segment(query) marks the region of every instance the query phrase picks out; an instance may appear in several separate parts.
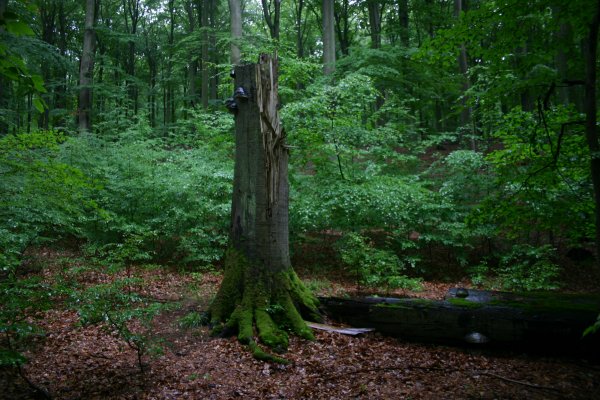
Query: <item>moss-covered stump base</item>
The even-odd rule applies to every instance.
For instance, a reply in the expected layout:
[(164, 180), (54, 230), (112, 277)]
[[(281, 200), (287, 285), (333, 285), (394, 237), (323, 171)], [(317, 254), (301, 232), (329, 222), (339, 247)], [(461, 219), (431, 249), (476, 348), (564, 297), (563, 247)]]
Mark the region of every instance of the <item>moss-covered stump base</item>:
[(286, 362), (286, 360), (263, 351), (259, 346), (256, 339), (277, 353), (284, 353), (288, 347), (289, 333), (310, 340), (314, 339), (313, 333), (304, 321), (303, 316), (307, 319), (319, 322), (321, 318), (318, 309), (318, 300), (303, 284), (291, 268), (275, 272), (269, 271), (265, 266), (253, 265), (237, 250), (231, 248), (226, 255), (224, 279), (209, 311), (213, 334), (237, 332), (239, 341), (247, 345), (257, 359), (278, 362)]

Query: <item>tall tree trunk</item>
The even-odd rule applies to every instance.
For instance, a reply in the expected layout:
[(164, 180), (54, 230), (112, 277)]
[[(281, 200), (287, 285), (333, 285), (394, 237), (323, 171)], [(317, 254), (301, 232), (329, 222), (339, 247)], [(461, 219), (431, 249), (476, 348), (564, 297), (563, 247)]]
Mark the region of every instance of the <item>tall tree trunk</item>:
[(409, 15), (408, 0), (398, 0), (398, 11), (400, 26), (400, 38), (401, 44), (405, 47), (409, 47), (410, 44), (409, 39)]
[(80, 85), (78, 111), (78, 126), (80, 132), (91, 131), (92, 91), (95, 46), (95, 33), (94, 29), (95, 19), (95, 0), (86, 0), (85, 15), (85, 29), (83, 43), (83, 48), (80, 65), (79, 84)]
[(301, 59), (304, 58), (304, 45), (307, 25), (305, 22), (305, 18), (303, 18), (303, 13), (305, 4), (304, 0), (294, 0), (294, 18), (296, 33), (296, 53), (297, 57)]
[[(137, 115), (138, 109), (138, 89), (134, 80), (135, 76), (135, 43), (133, 39), (130, 39), (127, 44), (127, 52), (125, 64), (125, 68), (128, 75), (126, 83), (129, 99), (133, 108), (134, 115)], [(137, 34), (137, 29), (140, 18), (142, 15), (141, 0), (123, 0), (122, 4), (125, 11), (125, 22), (126, 28), (132, 37)]]
[(335, 42), (334, 19), (334, 0), (322, 0), (323, 43), (323, 70), (325, 75), (329, 75), (335, 71)]
[(342, 0), (340, 5), (340, 2), (334, 4), (334, 9), (335, 29), (340, 45), (340, 50), (342, 54), (346, 56), (349, 55), (349, 48), (351, 43), (350, 20), (350, 5), (349, 0)]
[(218, 59), (218, 55), (216, 39), (216, 28), (217, 0), (210, 0), (209, 17), (209, 24), (210, 28), (209, 37), (209, 49), (210, 69), (209, 92), (210, 99), (218, 99), (218, 79), (217, 66), (219, 62)]
[(157, 106), (156, 102), (157, 90), (156, 86), (158, 71), (158, 63), (157, 59), (158, 55), (158, 49), (156, 43), (150, 41), (150, 33), (152, 30), (152, 26), (148, 29), (144, 29), (144, 35), (145, 45), (144, 52), (148, 66), (149, 76), (149, 86), (148, 99), (150, 110), (149, 119), (150, 117), (150, 126), (153, 128), (157, 126), (156, 114)]
[[(468, 59), (465, 45), (461, 44), (457, 61), (458, 61), (458, 65), (459, 71), (463, 77), (463, 94), (470, 88), (471, 84), (468, 75)], [(467, 103), (467, 98), (463, 95), (461, 100), (461, 106), (462, 108), (460, 118), (460, 125), (464, 127), (471, 123), (471, 110)], [(461, 12), (466, 11), (462, 0), (454, 0), (454, 9), (455, 17), (459, 18)]]
[(262, 342), (276, 351), (284, 352), (288, 344), (288, 334), (280, 328), (285, 325), (294, 333), (311, 340), (314, 336), (301, 317), (300, 312), (318, 319), (316, 298), (306, 290), (292, 269), (289, 256), (288, 231), (288, 198), (289, 194), (287, 171), (288, 152), (285, 142), (285, 134), (279, 122), (277, 86), (277, 61), (263, 54), (258, 64), (237, 65), (235, 69), (235, 86), (243, 88), (250, 96), (246, 99), (237, 97), (238, 109), (235, 119), (236, 149), (230, 237), (231, 247), (226, 255), (225, 274), (222, 284), (210, 308), (210, 318), (216, 332), (224, 328), (238, 331), (238, 340), (249, 345), (256, 358), (278, 361), (284, 361), (262, 351), (254, 341), (254, 324)]
[(165, 120), (165, 125), (175, 124), (176, 120), (175, 107), (174, 90), (173, 65), (174, 40), (175, 18), (175, 7), (174, 0), (169, 0), (168, 4), (169, 16), (168, 54), (167, 66), (166, 99), (166, 109), (165, 113), (167, 117)]
[[(557, 90), (559, 103), (568, 106), (570, 97), (569, 88), (565, 83), (568, 79), (568, 47), (572, 42), (572, 29), (570, 23), (567, 21), (560, 21), (560, 27), (555, 36), (558, 43), (558, 52), (555, 58), (556, 68), (561, 82)], [(560, 7), (554, 7), (553, 12), (557, 17), (561, 16), (561, 12)]]
[(239, 42), (242, 37), (242, 21), (241, 0), (228, 0), (229, 8), (230, 12), (231, 34), (231, 50), (230, 61), (232, 65), (240, 64), (241, 60), (241, 52), (239, 46)]
[(584, 108), (586, 116), (586, 138), (590, 152), (591, 162), (591, 174), (594, 192), (595, 210), (596, 244), (596, 254), (599, 266), (600, 264), (600, 156), (600, 146), (597, 123), (597, 99), (596, 95), (597, 79), (596, 65), (597, 60), (598, 35), (600, 23), (600, 0), (596, 1), (596, 8), (594, 12), (594, 16), (590, 24), (589, 33), (585, 45), (585, 69), (586, 73), (585, 78), (585, 89)]
[(371, 48), (376, 49), (381, 48), (381, 14), (380, 5), (378, 0), (368, 0), (367, 5), (369, 18), (369, 22), (371, 41)]
[[(4, 77), (0, 75), (0, 108), (8, 108), (8, 104), (10, 96), (9, 94), (10, 82)], [(4, 15), (7, 6), (8, 0), (0, 0), (0, 20), (4, 20)], [(8, 124), (3, 117), (0, 121), (0, 134), (8, 133)], [(4, 26), (0, 25), (0, 33), (4, 32)]]
[(280, 14), (281, 0), (261, 0), (263, 13), (265, 21), (267, 24), (272, 39), (278, 42), (280, 31)]
[(209, 9), (211, 0), (202, 0), (201, 21), (202, 34), (201, 57), (202, 58), (201, 65), (202, 70), (201, 95), (202, 106), (206, 109), (209, 103), (209, 73), (210, 69), (209, 62), (209, 36), (208, 32), (209, 26)]
[[(40, 16), (40, 20), (42, 27), (42, 40), (47, 43), (54, 46), (56, 43), (56, 20), (57, 8), (56, 3), (53, 1), (48, 3), (41, 3), (39, 7)], [(50, 92), (42, 96), (48, 106), (41, 114), (38, 119), (38, 127), (42, 129), (49, 129), (50, 109), (55, 107), (54, 98), (54, 93)], [(52, 77), (52, 71), (50, 67), (47, 63), (42, 63), (41, 68), (41, 74), (44, 82), (48, 83)]]
[[(187, 82), (187, 92), (185, 98), (187, 98), (187, 106), (191, 108), (195, 107), (197, 92), (196, 85), (198, 62), (194, 49), (189, 56), (191, 61), (188, 65), (186, 78)], [(196, 31), (196, 12), (194, 2), (187, 0), (184, 4), (188, 19), (188, 33), (191, 34)]]

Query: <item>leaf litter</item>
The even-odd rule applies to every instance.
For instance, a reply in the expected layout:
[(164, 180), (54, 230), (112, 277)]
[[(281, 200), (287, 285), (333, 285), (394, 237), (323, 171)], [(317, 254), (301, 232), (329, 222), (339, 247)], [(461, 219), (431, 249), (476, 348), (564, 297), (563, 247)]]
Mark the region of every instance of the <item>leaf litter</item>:
[[(145, 356), (145, 374), (138, 368), (136, 354), (113, 332), (100, 325), (81, 326), (77, 314), (59, 305), (45, 313), (39, 323), (45, 332), (45, 336), (36, 338), (26, 353), (29, 360), (23, 369), (28, 379), (58, 399), (416, 399), (585, 399), (600, 398), (600, 366), (579, 359), (551, 358), (506, 352), (494, 352), (406, 342), (373, 332), (355, 336), (319, 330), (315, 331), (315, 342), (291, 337), (289, 351), (284, 355), (292, 364), (282, 365), (259, 362), (234, 338), (213, 338), (206, 327), (183, 329), (178, 320), (188, 313), (205, 309), (220, 283), (220, 277), (215, 273), (193, 274), (154, 269), (135, 268), (134, 274), (144, 280), (140, 293), (157, 300), (178, 302), (179, 306), (160, 315), (153, 321), (152, 334), (162, 342), (162, 353)], [(0, 368), (0, 398), (17, 400), (35, 398), (35, 394), (14, 370)], [(431, 283), (426, 296), (439, 297), (448, 287)], [(110, 278), (100, 273), (86, 274), (86, 281), (104, 282)]]

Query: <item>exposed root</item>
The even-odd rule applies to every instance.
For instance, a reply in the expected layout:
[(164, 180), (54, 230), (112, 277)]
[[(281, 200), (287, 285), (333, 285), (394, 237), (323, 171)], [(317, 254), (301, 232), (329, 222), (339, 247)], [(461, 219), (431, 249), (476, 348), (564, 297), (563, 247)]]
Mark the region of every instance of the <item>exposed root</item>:
[(239, 342), (248, 345), (256, 359), (277, 362), (287, 362), (283, 359), (267, 353), (258, 346), (255, 337), (278, 354), (287, 351), (289, 340), (288, 332), (309, 340), (315, 340), (311, 330), (305, 323), (301, 313), (308, 319), (317, 321), (321, 320), (318, 310), (318, 300), (304, 286), (292, 269), (276, 273), (269, 273), (258, 267), (250, 265), (244, 257), (234, 249), (230, 249), (226, 255), (225, 275), (221, 287), (210, 308), (210, 318), (214, 334), (232, 331), (237, 332)]

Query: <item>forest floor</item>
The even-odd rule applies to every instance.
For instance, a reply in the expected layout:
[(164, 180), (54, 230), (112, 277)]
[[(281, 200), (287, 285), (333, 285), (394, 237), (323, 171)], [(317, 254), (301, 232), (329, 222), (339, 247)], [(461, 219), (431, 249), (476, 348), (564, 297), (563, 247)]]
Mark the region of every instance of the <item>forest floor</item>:
[[(24, 375), (36, 386), (45, 390), (55, 399), (382, 399), (600, 399), (600, 366), (581, 359), (553, 358), (506, 352), (488, 352), (435, 345), (416, 344), (371, 333), (359, 336), (348, 336), (317, 330), (315, 342), (291, 337), (289, 350), (284, 356), (292, 363), (281, 365), (258, 361), (234, 338), (212, 338), (206, 327), (182, 328), (180, 322), (182, 317), (193, 311), (205, 310), (221, 280), (220, 274), (211, 272), (194, 274), (158, 268), (135, 268), (129, 273), (143, 279), (140, 293), (161, 302), (175, 304), (172, 309), (155, 318), (150, 334), (162, 343), (162, 354), (144, 356), (144, 373), (139, 370), (136, 353), (115, 334), (101, 325), (80, 326), (78, 314), (60, 304), (42, 314), (37, 322), (45, 333), (36, 338), (25, 353), (29, 361), (23, 367)], [(14, 369), (0, 369), (0, 399), (40, 398)], [(427, 282), (423, 292), (402, 294), (441, 299), (449, 288), (456, 285)], [(322, 294), (334, 295), (355, 290), (349, 283), (330, 281), (327, 287), (320, 288)], [(86, 284), (106, 282), (113, 278), (105, 273), (91, 270), (80, 275), (79, 280)], [(64, 263), (48, 263), (40, 274), (50, 281)], [(57, 256), (48, 252), (49, 259)]]

